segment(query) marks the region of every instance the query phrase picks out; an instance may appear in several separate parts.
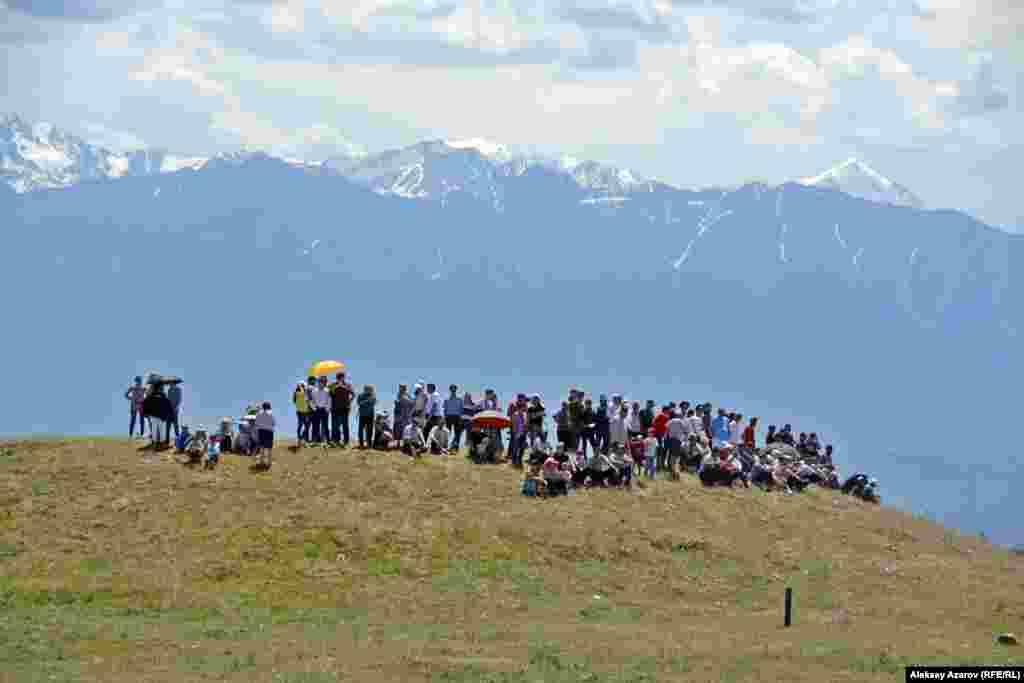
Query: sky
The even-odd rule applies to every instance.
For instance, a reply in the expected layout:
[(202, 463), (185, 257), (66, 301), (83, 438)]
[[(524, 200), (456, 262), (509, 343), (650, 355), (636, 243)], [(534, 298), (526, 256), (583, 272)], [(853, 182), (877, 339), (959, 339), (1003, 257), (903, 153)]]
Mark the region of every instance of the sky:
[(1024, 157), (1024, 4), (1016, 0), (762, 0), (332, 0), (311, 3), (301, 0), (0, 0), (0, 59), (5, 70), (0, 110), (55, 125), (117, 150), (152, 146), (195, 156), (247, 147), (313, 160), (341, 154), (375, 152), (433, 138), (486, 138), (544, 154), (562, 154), (609, 162), (684, 188), (729, 185), (756, 179), (774, 183), (816, 174), (855, 156), (918, 194), (930, 207), (963, 209), (993, 225), (1024, 232), (1024, 201), (1017, 189), (1017, 161)]

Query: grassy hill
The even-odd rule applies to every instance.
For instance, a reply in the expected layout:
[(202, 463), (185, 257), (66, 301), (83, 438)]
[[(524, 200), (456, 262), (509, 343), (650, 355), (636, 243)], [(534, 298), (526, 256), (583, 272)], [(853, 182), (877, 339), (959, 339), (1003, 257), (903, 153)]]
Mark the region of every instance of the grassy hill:
[[(473, 466), (460, 457), (413, 462), (401, 455), (351, 451), (278, 451), (273, 473), (253, 475), (242, 457), (226, 456), (214, 474), (183, 468), (163, 456), (147, 456), (126, 440), (19, 441), (0, 445), (0, 681), (171, 681), (214, 680), (322, 683), (327, 681), (566, 682), (716, 681), (894, 681), (907, 663), (1024, 663), (1024, 651), (995, 644), (998, 632), (1024, 632), (1024, 558), (922, 519), (818, 489), (792, 498), (753, 490), (703, 490), (693, 478), (644, 486), (631, 492), (593, 491), (551, 500), (526, 499), (518, 493), (518, 474), (505, 466)], [(781, 628), (784, 587), (794, 587), (794, 625)]]

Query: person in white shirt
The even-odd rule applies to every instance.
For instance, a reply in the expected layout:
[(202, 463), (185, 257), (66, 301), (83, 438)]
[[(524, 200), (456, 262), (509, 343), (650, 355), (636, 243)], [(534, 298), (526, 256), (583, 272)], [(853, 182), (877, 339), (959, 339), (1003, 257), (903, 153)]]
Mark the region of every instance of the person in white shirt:
[(641, 411), (641, 407), (639, 402), (633, 402), (629, 413), (628, 422), (628, 429), (630, 438), (642, 438), (646, 435), (643, 428), (640, 415)]
[(429, 429), (443, 422), (443, 400), (435, 384), (428, 383), (426, 388), (427, 398), (424, 410), (425, 415), (427, 419), (427, 428)]
[(742, 444), (742, 434), (745, 426), (743, 423), (743, 418), (742, 414), (736, 414), (735, 419), (729, 423), (729, 443), (734, 446), (738, 446)]
[(422, 431), (414, 422), (410, 422), (404, 429), (401, 440), (401, 450), (410, 456), (418, 456), (425, 452), (426, 448)]
[(257, 442), (258, 446), (257, 457), (257, 466), (268, 471), (271, 467), (274, 437), (275, 421), (271, 408), (271, 402), (263, 402), (261, 411), (257, 413), (254, 419), (254, 425), (257, 431)]
[(616, 444), (626, 445), (628, 442), (628, 420), (626, 407), (620, 403), (620, 408), (612, 413), (609, 420), (609, 442), (612, 447)]
[(448, 446), (450, 438), (450, 432), (442, 422), (431, 428), (427, 441), (431, 453), (437, 455), (448, 455), (449, 451)]
[(331, 395), (327, 385), (327, 377), (321, 377), (317, 386), (312, 392), (313, 410), (313, 430), (312, 441), (315, 443), (326, 443), (329, 438), (328, 416), (331, 408), (332, 402)]
[(667, 424), (666, 443), (666, 449), (668, 454), (667, 463), (671, 479), (679, 479), (679, 465), (682, 454), (682, 449), (686, 436), (687, 422), (677, 413), (675, 412)]

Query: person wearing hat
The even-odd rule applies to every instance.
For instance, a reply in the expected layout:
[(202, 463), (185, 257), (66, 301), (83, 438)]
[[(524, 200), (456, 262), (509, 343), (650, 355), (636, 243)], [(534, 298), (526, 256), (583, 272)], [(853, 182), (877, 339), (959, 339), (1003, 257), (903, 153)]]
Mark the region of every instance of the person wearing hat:
[(130, 407), (130, 417), (129, 438), (133, 436), (135, 429), (136, 419), (138, 419), (139, 429), (139, 438), (145, 437), (145, 421), (143, 418), (143, 403), (146, 393), (145, 387), (143, 385), (141, 376), (136, 376), (132, 385), (130, 385), (125, 393), (125, 398), (129, 401)]

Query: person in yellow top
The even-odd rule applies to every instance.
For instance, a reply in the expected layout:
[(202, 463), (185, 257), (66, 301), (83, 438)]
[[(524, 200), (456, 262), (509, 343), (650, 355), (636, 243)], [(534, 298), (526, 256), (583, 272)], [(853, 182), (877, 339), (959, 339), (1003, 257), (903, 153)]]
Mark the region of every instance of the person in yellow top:
[(308, 440), (309, 432), (311, 411), (310, 407), (309, 398), (306, 387), (303, 383), (298, 383), (293, 394), (293, 403), (295, 406), (298, 419), (298, 429), (297, 438), (300, 444)]

